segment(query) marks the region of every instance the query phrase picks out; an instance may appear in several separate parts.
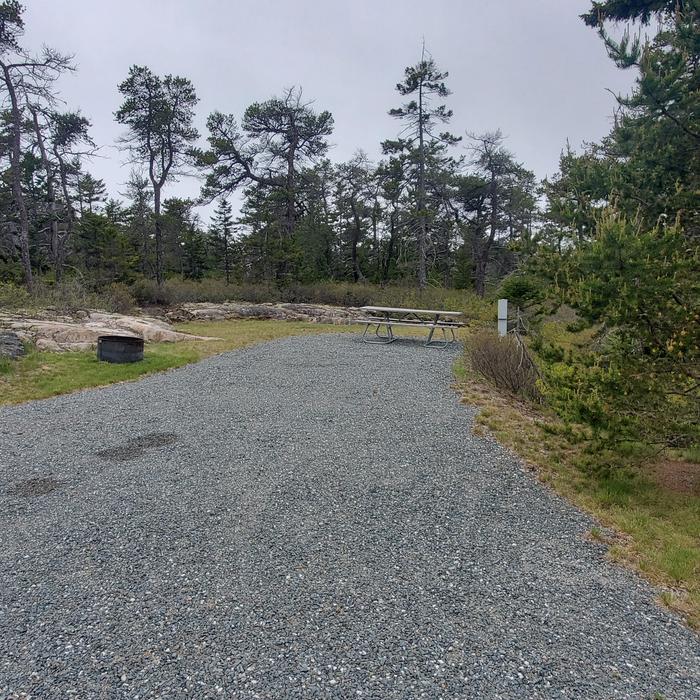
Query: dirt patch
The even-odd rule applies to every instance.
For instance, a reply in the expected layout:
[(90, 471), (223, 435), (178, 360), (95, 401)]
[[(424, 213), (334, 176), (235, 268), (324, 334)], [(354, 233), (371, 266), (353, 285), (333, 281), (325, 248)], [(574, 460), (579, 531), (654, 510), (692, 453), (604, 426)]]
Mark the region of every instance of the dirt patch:
[(120, 445), (105, 449), (97, 452), (96, 455), (108, 461), (119, 462), (133, 460), (143, 455), (147, 449), (165, 446), (172, 444), (178, 441), (177, 434), (169, 432), (155, 432), (142, 435), (132, 439)]
[(700, 495), (700, 464), (692, 462), (667, 459), (654, 464), (650, 471), (653, 479), (661, 486), (666, 489), (673, 492)]
[(11, 495), (25, 497), (33, 497), (47, 494), (55, 490), (61, 486), (63, 483), (50, 477), (38, 477), (28, 479), (17, 483), (17, 484), (6, 492)]

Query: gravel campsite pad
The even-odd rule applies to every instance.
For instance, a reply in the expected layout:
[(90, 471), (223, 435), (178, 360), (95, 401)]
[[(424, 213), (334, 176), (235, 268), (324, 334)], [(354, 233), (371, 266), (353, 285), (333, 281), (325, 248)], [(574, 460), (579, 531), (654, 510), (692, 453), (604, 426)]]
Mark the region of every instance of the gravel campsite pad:
[(386, 347), (365, 345), (353, 334), (284, 339), (224, 355), (147, 379), (0, 410), (0, 698), (576, 698), (695, 699), (700, 697), (700, 646), (697, 636), (654, 602), (655, 591), (634, 575), (606, 561), (603, 547), (585, 538), (593, 522), (537, 483), (503, 447), (471, 433), (473, 410), (460, 404), (450, 385), (454, 354), (405, 340)]

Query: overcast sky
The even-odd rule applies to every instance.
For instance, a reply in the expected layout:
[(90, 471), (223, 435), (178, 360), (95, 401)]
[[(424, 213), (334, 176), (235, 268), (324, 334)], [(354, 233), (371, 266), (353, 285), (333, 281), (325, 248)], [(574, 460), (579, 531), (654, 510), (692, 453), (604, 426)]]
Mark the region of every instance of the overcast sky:
[[(286, 87), (299, 84), (318, 109), (330, 109), (336, 121), (330, 157), (335, 161), (347, 159), (360, 147), (375, 159), (380, 156), (379, 141), (396, 135), (399, 126), (386, 112), (401, 101), (395, 89), (406, 65), (419, 61), (422, 38), (441, 69), (449, 71), (448, 85), (453, 93), (447, 101), (455, 114), (450, 128), (457, 134), (501, 128), (514, 155), (541, 178), (554, 173), (567, 138), (574, 148), (608, 133), (615, 100), (607, 90), (627, 92), (634, 75), (615, 69), (596, 34), (577, 17), (591, 4), (585, 0), (252, 0), (25, 0), (26, 45), (38, 48), (42, 43), (76, 55), (77, 72), (60, 80), (61, 95), (70, 108), (78, 108), (91, 120), (93, 137), (102, 148), (102, 156), (86, 168), (106, 181), (112, 196), (122, 190), (130, 172), (113, 143), (123, 130), (112, 117), (120, 102), (117, 86), (132, 64), (146, 65), (159, 74), (172, 73), (191, 79), (200, 98), (197, 123), (203, 135), (206, 115), (215, 109), (240, 116), (247, 105), (280, 93)], [(193, 179), (171, 186), (167, 194), (197, 195), (199, 184)]]

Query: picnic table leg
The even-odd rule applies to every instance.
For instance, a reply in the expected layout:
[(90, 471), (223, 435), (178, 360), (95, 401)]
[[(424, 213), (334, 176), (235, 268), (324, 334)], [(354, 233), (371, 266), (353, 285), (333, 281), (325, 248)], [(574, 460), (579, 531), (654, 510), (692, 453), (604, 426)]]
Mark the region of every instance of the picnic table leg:
[[(387, 326), (387, 335), (380, 335), (381, 323), (375, 323), (367, 322), (362, 338), (364, 342), (371, 344), (388, 344), (395, 341), (397, 339), (393, 334), (392, 326)], [(370, 327), (375, 325), (377, 326), (374, 333), (378, 340), (372, 340), (367, 337), (367, 334)]]
[(433, 341), (432, 338), (435, 328), (432, 328), (427, 340), (425, 344), (426, 347), (431, 347), (443, 349), (451, 342), (448, 340), (446, 330), (445, 328), (441, 328), (443, 335), (443, 341)]
[(444, 339), (442, 343), (437, 342), (433, 342), (434, 331), (438, 328), (439, 317), (437, 314), (434, 319), (427, 339), (425, 343), (425, 347), (438, 347), (442, 348), (446, 347), (447, 343), (447, 339), (444, 327), (442, 328), (443, 334)]

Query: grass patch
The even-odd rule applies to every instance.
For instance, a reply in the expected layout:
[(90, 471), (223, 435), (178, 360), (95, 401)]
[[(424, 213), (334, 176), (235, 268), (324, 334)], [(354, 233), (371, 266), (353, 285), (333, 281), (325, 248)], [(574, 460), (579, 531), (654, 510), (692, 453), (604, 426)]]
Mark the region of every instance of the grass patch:
[(97, 361), (95, 351), (55, 353), (31, 351), (18, 361), (0, 363), (0, 405), (12, 404), (64, 394), (86, 388), (102, 386), (117, 382), (134, 380), (147, 375), (185, 365), (216, 354), (283, 337), (334, 332), (356, 332), (360, 326), (338, 326), (326, 324), (269, 320), (233, 320), (210, 322), (194, 322), (177, 325), (177, 330), (198, 335), (214, 336), (220, 340), (146, 344), (143, 362), (128, 364), (113, 364)]
[[(606, 455), (606, 460), (617, 464), (616, 468), (598, 472), (589, 468), (596, 456), (589, 454), (585, 428), (566, 425), (542, 408), (499, 391), (474, 372), (464, 356), (455, 365), (456, 385), (465, 402), (481, 407), (474, 428), (478, 435), (488, 431), (502, 443), (521, 456), (542, 481), (579, 507), (595, 516), (604, 528), (608, 528), (619, 534), (609, 544), (609, 557), (640, 572), (652, 583), (662, 588), (661, 601), (681, 614), (693, 628), (700, 629), (700, 494), (695, 490), (678, 491), (656, 477), (655, 464), (643, 446), (627, 446), (625, 450)], [(592, 539), (602, 539), (602, 530), (596, 526), (591, 533)], [(683, 455), (686, 459), (695, 453)]]

